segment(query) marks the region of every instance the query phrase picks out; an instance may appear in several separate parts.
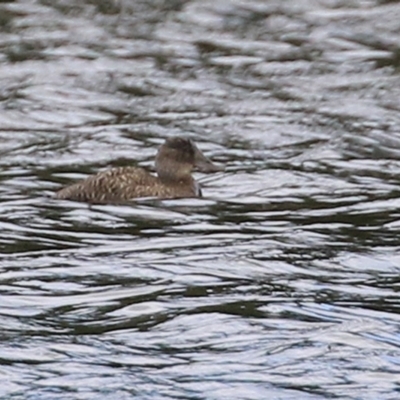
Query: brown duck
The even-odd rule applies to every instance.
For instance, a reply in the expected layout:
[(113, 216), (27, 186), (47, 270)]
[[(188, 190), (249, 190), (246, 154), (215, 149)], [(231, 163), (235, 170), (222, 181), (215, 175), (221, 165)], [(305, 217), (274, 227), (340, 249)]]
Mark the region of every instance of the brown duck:
[(194, 168), (204, 172), (213, 172), (222, 170), (222, 168), (212, 163), (209, 159), (205, 157), (192, 140), (180, 137), (173, 137), (166, 140), (159, 149), (155, 161), (156, 176), (141, 168), (131, 167), (118, 167), (98, 173), (58, 191), (55, 196), (58, 199), (66, 199), (91, 203), (112, 203), (125, 202), (135, 198), (146, 197), (170, 198), (193, 197), (202, 197), (200, 186), (191, 175)]

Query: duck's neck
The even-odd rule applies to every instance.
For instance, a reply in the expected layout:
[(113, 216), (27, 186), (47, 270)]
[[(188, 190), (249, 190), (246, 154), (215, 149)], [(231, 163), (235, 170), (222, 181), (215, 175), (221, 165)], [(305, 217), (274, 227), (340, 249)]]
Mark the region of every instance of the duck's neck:
[(179, 175), (181, 176), (165, 174), (163, 173), (161, 174), (157, 173), (158, 177), (161, 182), (166, 185), (171, 186), (186, 186), (195, 185), (195, 181), (191, 175)]
[(179, 196), (188, 197), (192, 196), (197, 197), (201, 197), (201, 191), (200, 186), (193, 178), (190, 173), (182, 174), (177, 174), (174, 169), (174, 173), (168, 173), (168, 170), (162, 170), (157, 172), (158, 177), (162, 184), (167, 187), (174, 193)]
[(165, 184), (191, 184), (194, 180), (191, 174), (192, 169), (191, 165), (184, 165), (173, 162), (166, 163), (156, 164), (156, 168), (157, 174), (161, 182)]

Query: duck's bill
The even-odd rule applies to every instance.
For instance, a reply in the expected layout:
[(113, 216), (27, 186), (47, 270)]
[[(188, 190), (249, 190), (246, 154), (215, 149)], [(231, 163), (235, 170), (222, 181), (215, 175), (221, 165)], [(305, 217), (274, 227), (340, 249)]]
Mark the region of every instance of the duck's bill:
[(206, 157), (203, 154), (197, 147), (195, 150), (195, 165), (196, 169), (202, 172), (214, 172), (223, 171), (225, 167), (219, 166), (217, 165), (212, 162)]

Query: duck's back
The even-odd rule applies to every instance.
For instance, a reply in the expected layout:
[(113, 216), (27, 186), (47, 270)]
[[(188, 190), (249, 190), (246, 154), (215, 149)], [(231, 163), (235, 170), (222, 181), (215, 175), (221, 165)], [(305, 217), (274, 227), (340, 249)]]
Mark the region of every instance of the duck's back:
[(163, 189), (162, 185), (157, 178), (142, 168), (128, 167), (121, 167), (108, 170), (89, 177), (86, 179), (66, 187), (56, 193), (56, 198), (61, 199), (66, 199), (91, 203), (107, 203), (128, 201), (133, 198), (159, 196)]

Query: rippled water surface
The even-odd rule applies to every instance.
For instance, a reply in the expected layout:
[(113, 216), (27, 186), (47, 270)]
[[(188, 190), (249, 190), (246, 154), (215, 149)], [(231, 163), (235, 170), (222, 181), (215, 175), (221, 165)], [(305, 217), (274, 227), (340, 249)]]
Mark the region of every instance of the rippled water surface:
[[(18, 0), (0, 2), (0, 288), (0, 397), (6, 399), (308, 399), (399, 399), (400, 387), (400, 3), (380, 0), (221, 1), (186, 1)], [(161, 201), (147, 198), (128, 205), (93, 206), (51, 198), (61, 186), (111, 166), (136, 165), (152, 169), (155, 152), (164, 139), (177, 134), (193, 138), (207, 156), (226, 167), (225, 172), (196, 176), (203, 186), (204, 198)]]

